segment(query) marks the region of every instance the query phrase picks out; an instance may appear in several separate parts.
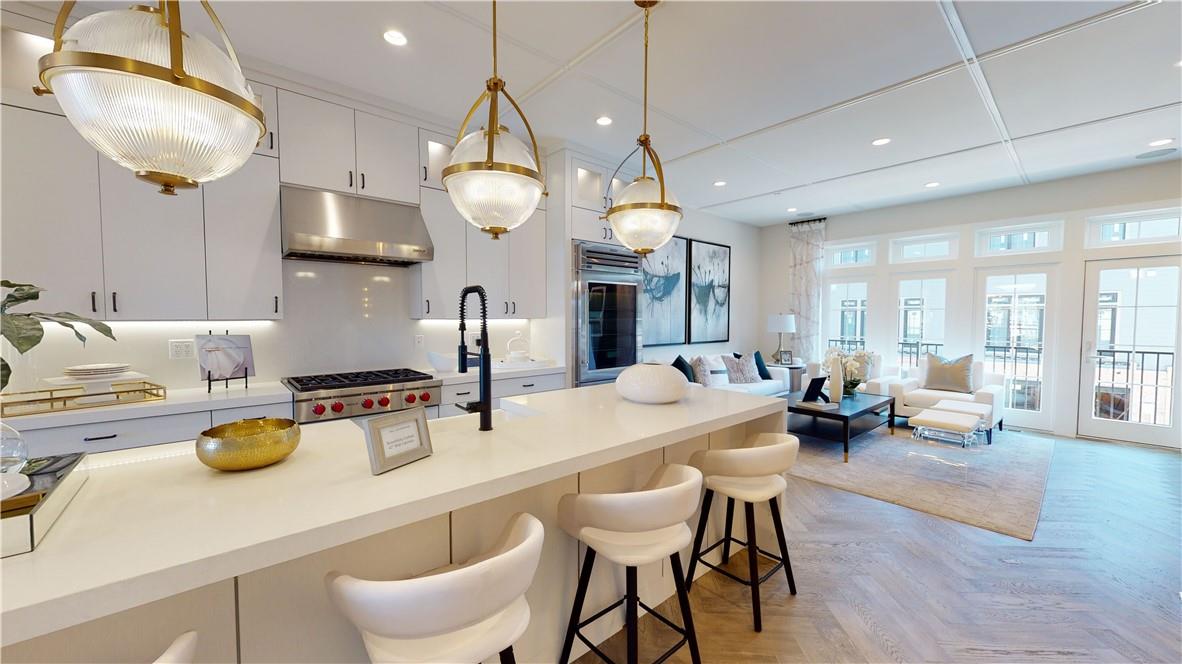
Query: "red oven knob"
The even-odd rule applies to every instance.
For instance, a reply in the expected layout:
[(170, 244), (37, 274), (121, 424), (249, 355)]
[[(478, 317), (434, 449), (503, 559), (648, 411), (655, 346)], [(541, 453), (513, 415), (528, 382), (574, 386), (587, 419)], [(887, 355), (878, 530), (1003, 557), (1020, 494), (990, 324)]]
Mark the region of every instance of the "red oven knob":
[(344, 404), (338, 401), (331, 404), (331, 410), (335, 413), (341, 413), (344, 409)]
[(325, 414), (326, 409), (324, 405), (320, 403), (316, 403), (311, 409), (314, 414), (318, 416)]
[(408, 393), (405, 397), (406, 403), (415, 403), (417, 398), (414, 393)]
[(382, 407), (388, 407), (390, 404), (390, 400), (388, 396), (381, 396), (378, 401), (378, 405)]
[(362, 401), (361, 405), (366, 409), (370, 409), (374, 406), (374, 402), (371, 398), (367, 398)]
[(428, 392), (422, 392), (419, 398), (420, 398), (421, 401), (426, 402), (430, 401), (431, 397), (430, 393)]

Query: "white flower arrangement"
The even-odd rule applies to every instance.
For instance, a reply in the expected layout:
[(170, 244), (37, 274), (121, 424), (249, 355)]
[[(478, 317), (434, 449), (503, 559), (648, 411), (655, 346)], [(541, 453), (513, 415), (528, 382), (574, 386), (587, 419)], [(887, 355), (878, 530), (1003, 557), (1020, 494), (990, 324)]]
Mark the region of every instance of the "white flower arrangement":
[(855, 380), (859, 383), (864, 382), (868, 377), (873, 360), (871, 353), (864, 350), (859, 350), (852, 352), (847, 352), (838, 347), (829, 347), (825, 356), (825, 367), (831, 366), (834, 359), (841, 359), (843, 377), (846, 382)]

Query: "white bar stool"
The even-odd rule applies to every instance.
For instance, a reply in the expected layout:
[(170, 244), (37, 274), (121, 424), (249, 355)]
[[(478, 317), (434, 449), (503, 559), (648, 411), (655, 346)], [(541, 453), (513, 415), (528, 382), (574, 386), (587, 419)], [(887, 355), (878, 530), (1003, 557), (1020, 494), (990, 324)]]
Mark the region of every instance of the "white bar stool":
[[(759, 586), (783, 566), (792, 596), (797, 592), (793, 576), (777, 497), (788, 488), (782, 474), (794, 465), (799, 449), (799, 440), (791, 434), (762, 433), (748, 439), (740, 448), (698, 451), (692, 455), (690, 463), (704, 473), (706, 490), (695, 537), (688, 575), (691, 586), (695, 568), (699, 563), (751, 588), (754, 631), (762, 631)], [(780, 551), (779, 557), (757, 547), (754, 503), (768, 501)], [(722, 545), (722, 563), (729, 559), (731, 541), (748, 549), (749, 577), (744, 579), (703, 560), (702, 556)], [(727, 497), (725, 531), (724, 538), (703, 550), (702, 545), (714, 492)], [(747, 537), (745, 542), (731, 537), (735, 500), (744, 502)], [(760, 553), (777, 564), (761, 578), (758, 573), (757, 557)]]
[(192, 664), (194, 657), (199, 633), (195, 631), (189, 631), (179, 635), (169, 647), (155, 660), (154, 664)]
[(325, 578), (330, 596), (338, 607), (360, 631), (371, 662), (481, 662), (499, 653), (502, 664), (513, 664), (512, 644), (525, 632), (530, 620), (530, 609), (524, 594), (531, 584), (541, 555), (544, 532), (542, 524), (532, 515), (521, 513), (513, 517), (492, 549), (464, 563), (451, 565), (406, 580), (384, 581), (362, 580), (332, 571)]
[[(689, 604), (688, 590), (678, 553), (690, 543), (691, 533), (686, 523), (696, 509), (702, 485), (702, 475), (696, 468), (675, 464), (658, 467), (641, 491), (612, 494), (567, 494), (559, 502), (559, 521), (564, 530), (586, 544), (586, 552), (559, 663), (567, 664), (576, 636), (604, 661), (612, 662), (598, 647), (580, 633), (581, 629), (623, 604), (626, 610), (627, 664), (638, 664), (638, 607), (642, 607), (683, 637), (656, 662), (664, 661), (684, 644), (688, 644), (692, 662), (697, 664), (701, 662)], [(639, 600), (637, 586), (637, 566), (659, 561), (667, 556), (670, 560), (684, 625), (678, 626)], [(586, 620), (579, 620), (597, 553), (626, 569), (626, 593), (624, 597)]]

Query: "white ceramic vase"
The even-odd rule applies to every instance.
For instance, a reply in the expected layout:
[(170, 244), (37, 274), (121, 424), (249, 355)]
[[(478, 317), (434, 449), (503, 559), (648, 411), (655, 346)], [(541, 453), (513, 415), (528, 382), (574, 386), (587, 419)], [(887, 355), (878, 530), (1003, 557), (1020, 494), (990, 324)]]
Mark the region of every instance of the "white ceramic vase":
[(829, 395), (832, 403), (838, 403), (842, 400), (844, 383), (843, 366), (842, 361), (840, 357), (836, 357), (831, 361), (829, 381)]
[(641, 363), (627, 368), (616, 379), (615, 386), (618, 393), (624, 398), (630, 401), (648, 404), (665, 404), (679, 401), (688, 393), (689, 383), (684, 374), (670, 365), (651, 363)]

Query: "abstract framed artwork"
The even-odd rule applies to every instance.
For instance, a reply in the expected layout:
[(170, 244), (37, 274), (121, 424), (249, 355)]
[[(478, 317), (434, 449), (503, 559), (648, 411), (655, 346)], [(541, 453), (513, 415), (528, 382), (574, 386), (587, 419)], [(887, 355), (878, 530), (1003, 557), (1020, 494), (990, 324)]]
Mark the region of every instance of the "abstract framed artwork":
[(729, 342), (731, 254), (730, 246), (694, 240), (689, 243), (689, 295), (688, 299), (689, 343)]
[(687, 340), (687, 252), (689, 241), (681, 237), (674, 237), (658, 250), (644, 257), (641, 263), (642, 293), (642, 339), (645, 347), (686, 344)]

